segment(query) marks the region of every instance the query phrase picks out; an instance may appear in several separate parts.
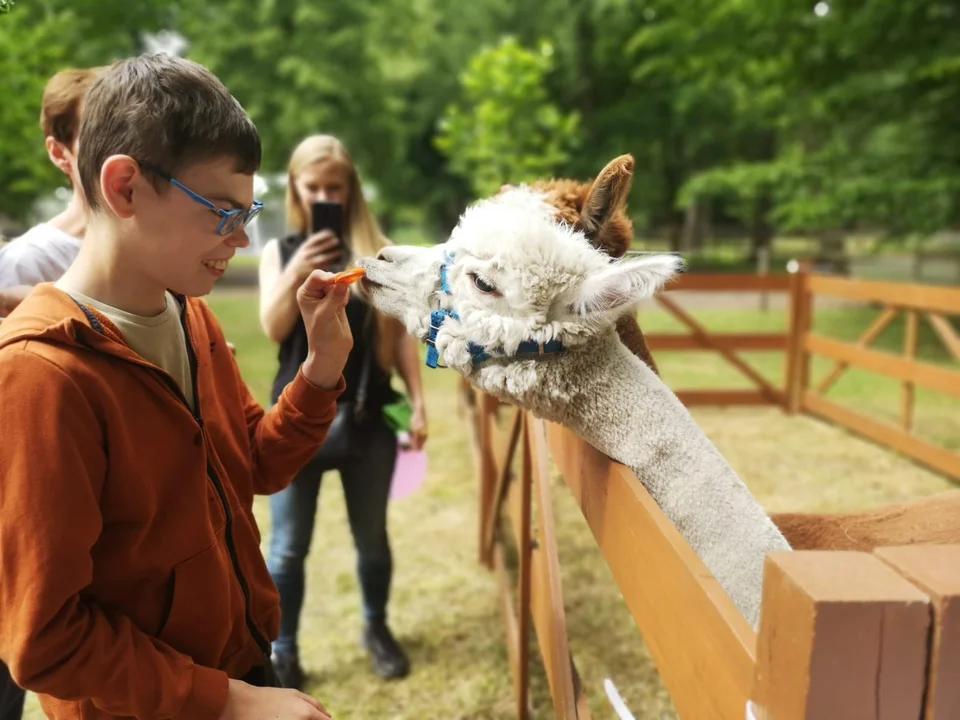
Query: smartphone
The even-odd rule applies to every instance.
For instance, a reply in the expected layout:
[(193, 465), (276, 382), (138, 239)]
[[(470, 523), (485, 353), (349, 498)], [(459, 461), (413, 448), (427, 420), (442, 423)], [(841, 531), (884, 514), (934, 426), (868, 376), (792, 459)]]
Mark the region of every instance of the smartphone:
[(344, 210), (342, 204), (328, 201), (318, 201), (311, 204), (311, 234), (327, 229), (333, 232), (340, 240), (342, 245), (346, 246), (346, 239), (343, 232), (343, 218)]

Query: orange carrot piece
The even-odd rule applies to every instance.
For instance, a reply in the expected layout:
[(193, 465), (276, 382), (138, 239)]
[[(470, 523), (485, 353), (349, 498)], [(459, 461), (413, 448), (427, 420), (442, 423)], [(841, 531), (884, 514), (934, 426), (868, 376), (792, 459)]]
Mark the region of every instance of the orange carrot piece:
[(353, 283), (365, 276), (365, 269), (361, 267), (349, 269), (336, 274), (333, 279), (333, 284), (339, 284), (348, 285)]

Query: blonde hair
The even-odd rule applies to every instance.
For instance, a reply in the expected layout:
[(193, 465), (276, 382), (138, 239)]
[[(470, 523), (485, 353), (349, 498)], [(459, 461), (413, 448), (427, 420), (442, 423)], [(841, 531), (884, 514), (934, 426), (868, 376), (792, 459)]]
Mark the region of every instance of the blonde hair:
[[(285, 203), (287, 222), (293, 229), (309, 235), (309, 219), (296, 188), (296, 178), (309, 167), (326, 162), (333, 162), (345, 170), (348, 178), (347, 201), (344, 216), (344, 232), (349, 239), (351, 255), (347, 260), (348, 265), (353, 265), (359, 257), (376, 255), (380, 249), (392, 243), (383, 233), (365, 199), (355, 164), (345, 145), (336, 137), (326, 134), (316, 134), (304, 138), (294, 150), (289, 161)], [(405, 330), (399, 322), (374, 310), (377, 342), (377, 361), (386, 372), (390, 372), (396, 364), (396, 352), (398, 341)], [(350, 287), (354, 292), (370, 301), (359, 282)]]

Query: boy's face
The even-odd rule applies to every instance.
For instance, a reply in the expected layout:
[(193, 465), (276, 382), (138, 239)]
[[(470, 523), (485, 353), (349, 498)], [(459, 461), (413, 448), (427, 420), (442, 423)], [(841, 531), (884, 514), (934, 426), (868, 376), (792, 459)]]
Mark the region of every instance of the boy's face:
[[(130, 234), (130, 241), (137, 244), (143, 272), (157, 284), (189, 296), (202, 296), (209, 293), (238, 248), (245, 247), (249, 241), (242, 226), (228, 235), (221, 235), (216, 232), (221, 218), (217, 213), (195, 199), (179, 186), (158, 177), (150, 178), (143, 170), (134, 187), (140, 190), (133, 193), (133, 230)], [(248, 209), (254, 201), (253, 176), (234, 172), (234, 160), (226, 158), (195, 163), (185, 168), (174, 177), (177, 182), (224, 210)]]

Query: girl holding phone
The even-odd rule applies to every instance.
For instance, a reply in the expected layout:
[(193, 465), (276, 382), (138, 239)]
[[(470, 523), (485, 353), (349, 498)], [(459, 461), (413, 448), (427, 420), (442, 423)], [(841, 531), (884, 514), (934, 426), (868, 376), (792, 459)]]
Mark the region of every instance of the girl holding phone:
[[(412, 447), (421, 448), (427, 436), (418, 347), (399, 322), (375, 311), (366, 299), (361, 283), (354, 283), (346, 311), (355, 342), (344, 371), (347, 387), (338, 404), (338, 416), (324, 445), (286, 489), (270, 497), (272, 526), (267, 563), (280, 594), (282, 615), (279, 636), (273, 645), (273, 662), (282, 684), (300, 689), (305, 679), (298, 652), (297, 633), (305, 586), (304, 564), (312, 536), (321, 479), (326, 470), (340, 471), (350, 526), (358, 557), (357, 567), (364, 619), (363, 643), (370, 655), (374, 671), (383, 678), (401, 677), (409, 673), (409, 660), (386, 623), (393, 564), (387, 529), (387, 505), (397, 452), (397, 436), (383, 417), (382, 408), (398, 399), (390, 383), (395, 371), (403, 379), (412, 409), (409, 431)], [(364, 198), (355, 165), (343, 143), (331, 135), (312, 135), (301, 141), (289, 158), (286, 209), (291, 235), (269, 241), (262, 250), (259, 271), (261, 324), (268, 337), (279, 345), (279, 366), (272, 388), (273, 403), (307, 356), (305, 333), (297, 311), (296, 290), (315, 268), (334, 272), (353, 265), (356, 258), (375, 254), (390, 241), (383, 235)]]

